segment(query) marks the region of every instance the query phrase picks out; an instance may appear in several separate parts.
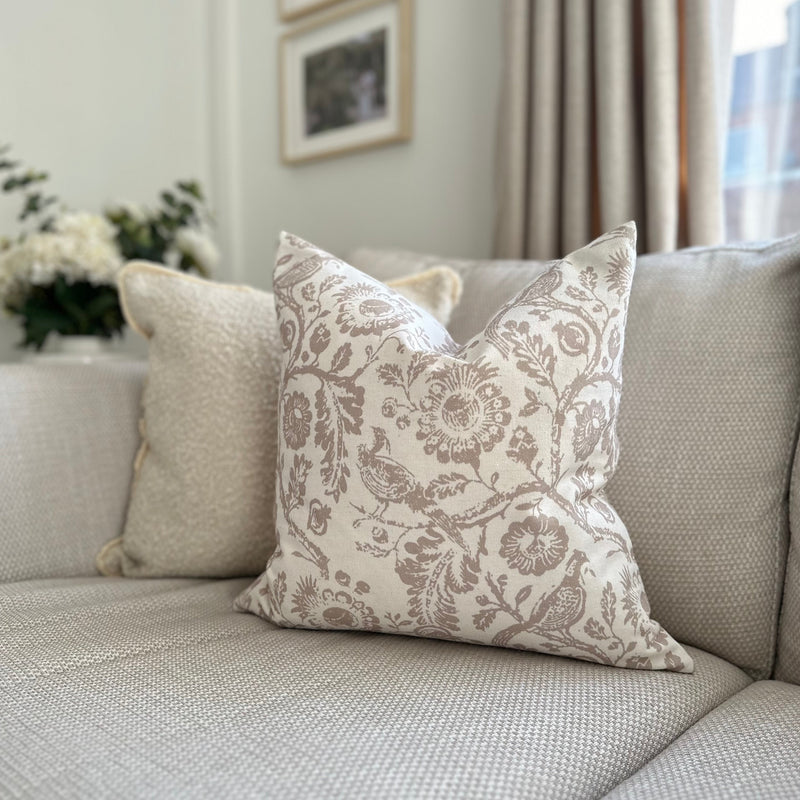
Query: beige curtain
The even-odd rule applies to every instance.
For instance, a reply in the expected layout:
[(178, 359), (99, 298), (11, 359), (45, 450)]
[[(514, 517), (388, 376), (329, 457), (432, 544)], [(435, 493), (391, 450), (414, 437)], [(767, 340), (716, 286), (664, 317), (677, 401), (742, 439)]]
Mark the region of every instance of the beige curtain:
[(670, 250), (689, 245), (718, 243), (722, 236), (721, 166), (728, 81), (731, 0), (504, 0), (505, 69), (499, 118), (497, 175), (498, 197), (494, 247), (496, 258), (554, 258), (580, 247), (599, 234), (632, 218), (638, 223), (640, 252)]

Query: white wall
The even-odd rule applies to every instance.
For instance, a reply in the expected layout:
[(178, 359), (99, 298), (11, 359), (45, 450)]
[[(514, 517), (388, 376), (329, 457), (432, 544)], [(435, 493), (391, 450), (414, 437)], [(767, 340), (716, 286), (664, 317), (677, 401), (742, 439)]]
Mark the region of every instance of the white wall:
[(282, 31), (273, 4), (257, 0), (243, 0), (237, 5), (241, 71), (241, 176), (243, 219), (242, 276), (255, 285), (268, 285), (274, 241), (280, 229), (288, 229), (340, 256), (359, 244), (397, 246), (442, 254), (484, 257), (490, 253), (494, 200), (493, 172), (495, 123), (501, 64), (500, 2), (496, 0), (416, 0), (414, 42), (414, 128), (412, 141), (357, 154), (296, 166), (282, 166), (277, 157), (279, 143), (276, 40)]
[[(51, 172), (52, 188), (71, 209), (99, 210), (105, 202), (117, 198), (147, 202), (176, 178), (196, 177), (208, 185), (211, 167), (209, 123), (208, 61), (209, 19), (206, 4), (197, 0), (23, 0), (2, 0), (0, 10), (0, 142), (13, 144), (12, 155), (35, 167)], [(0, 361), (18, 356), (13, 344), (20, 338), (17, 326), (5, 318), (0, 333)], [(0, 194), (0, 233), (14, 232), (18, 202)]]
[[(493, 207), (493, 143), (501, 58), (500, 3), (495, 0), (416, 0), (414, 48), (414, 130), (412, 142), (291, 168), (280, 164), (278, 149), (277, 41), (281, 31), (275, 0), (0, 0), (0, 142), (12, 142), (15, 155), (53, 175), (52, 186), (72, 208), (98, 210), (106, 200), (121, 198), (145, 202), (177, 177), (197, 177), (206, 185), (217, 214), (224, 261), (216, 277), (269, 286), (274, 242), (280, 229), (292, 230), (339, 255), (359, 244), (396, 246), (446, 254), (480, 257), (489, 254)], [(0, 361), (16, 357), (17, 326), (0, 321)], [(16, 205), (0, 194), (0, 233), (13, 233)]]

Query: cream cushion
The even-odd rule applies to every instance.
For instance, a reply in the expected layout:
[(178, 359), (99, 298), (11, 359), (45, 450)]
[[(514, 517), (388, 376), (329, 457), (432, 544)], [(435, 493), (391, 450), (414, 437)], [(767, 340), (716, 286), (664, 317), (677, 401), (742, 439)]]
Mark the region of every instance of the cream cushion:
[[(272, 294), (245, 287), (210, 282), (144, 262), (135, 262), (124, 268), (120, 280), (121, 300), (127, 323), (149, 341), (149, 374), (143, 397), (142, 442), (136, 461), (132, 494), (122, 537), (112, 540), (98, 553), (97, 564), (100, 573), (145, 577), (227, 577), (258, 574), (274, 546), (274, 478), (280, 338)], [(411, 292), (418, 301), (429, 301), (445, 322), (460, 290), (460, 278), (445, 267), (406, 280), (398, 290)]]
[(283, 347), (277, 493), (277, 548), (263, 576), (240, 599), (240, 606), (286, 627), (368, 630), (449, 639), (555, 653), (617, 666), (692, 672), (692, 661), (683, 649), (651, 618), (626, 528), (602, 493), (617, 463), (616, 425), (625, 319), (635, 256), (635, 227), (629, 223), (548, 268), (492, 318), (485, 330), (459, 348), (437, 321), (364, 274), (288, 233), (283, 235), (274, 280)]

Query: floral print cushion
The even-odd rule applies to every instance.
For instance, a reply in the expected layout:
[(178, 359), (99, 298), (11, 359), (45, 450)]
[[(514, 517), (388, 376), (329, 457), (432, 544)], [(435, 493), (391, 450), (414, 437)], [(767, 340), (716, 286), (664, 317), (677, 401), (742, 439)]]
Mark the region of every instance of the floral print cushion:
[(291, 234), (282, 235), (274, 282), (283, 352), (277, 485), (277, 548), (262, 576), (238, 598), (236, 605), (282, 626), (334, 630), (361, 630), (439, 638), (558, 654), (615, 666), (692, 672), (692, 659), (649, 614), (648, 603), (625, 526), (602, 492), (617, 463), (616, 426), (626, 312), (635, 256), (635, 227), (631, 222), (558, 262), (546, 263), (534, 281), (495, 314), (483, 332), (459, 346), (434, 319), (385, 286)]

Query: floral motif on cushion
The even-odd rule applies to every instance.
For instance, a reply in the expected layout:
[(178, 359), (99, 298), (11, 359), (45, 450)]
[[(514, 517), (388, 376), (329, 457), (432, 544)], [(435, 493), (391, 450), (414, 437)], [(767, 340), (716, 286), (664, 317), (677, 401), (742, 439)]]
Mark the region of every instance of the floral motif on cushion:
[(635, 227), (629, 223), (560, 261), (545, 265), (541, 275), (495, 315), (483, 332), (460, 346), (439, 323), (399, 295), (337, 259), (292, 236), (284, 234), (278, 254), (274, 289), (283, 343), (277, 486), (277, 548), (262, 576), (239, 597), (237, 604), (282, 626), (335, 630), (361, 630), (431, 637), (559, 654), (621, 667), (692, 672), (692, 658), (649, 615), (649, 607), (627, 530), (602, 491), (617, 464), (616, 418), (619, 405), (624, 328), (635, 255)]

